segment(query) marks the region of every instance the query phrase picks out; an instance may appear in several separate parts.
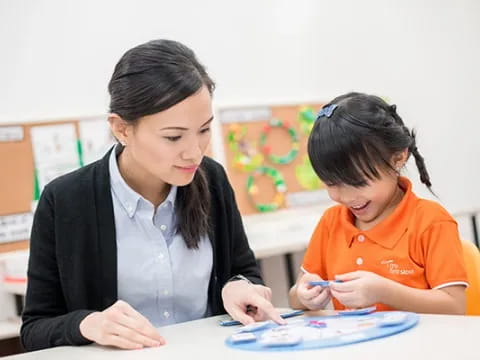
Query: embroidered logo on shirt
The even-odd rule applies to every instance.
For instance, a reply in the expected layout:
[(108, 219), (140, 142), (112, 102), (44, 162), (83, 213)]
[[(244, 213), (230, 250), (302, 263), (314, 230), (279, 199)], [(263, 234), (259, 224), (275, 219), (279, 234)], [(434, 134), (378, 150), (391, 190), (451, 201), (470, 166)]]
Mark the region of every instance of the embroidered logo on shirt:
[(388, 259), (390, 260), (382, 260), (381, 263), (382, 265), (386, 265), (388, 269), (388, 272), (393, 275), (406, 275), (404, 276), (413, 275), (414, 273), (414, 269), (402, 267), (402, 268), (392, 259)]

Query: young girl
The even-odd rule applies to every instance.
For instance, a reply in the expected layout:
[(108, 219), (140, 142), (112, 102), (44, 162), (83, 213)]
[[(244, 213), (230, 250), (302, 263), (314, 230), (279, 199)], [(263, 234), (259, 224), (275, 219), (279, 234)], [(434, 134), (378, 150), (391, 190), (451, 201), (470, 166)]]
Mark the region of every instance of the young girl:
[[(333, 297), (334, 309), (358, 308), (376, 305), (378, 310), (393, 309), (425, 313), (465, 314), (465, 289), (468, 284), (456, 222), (447, 211), (436, 202), (418, 198), (412, 191), (412, 185), (408, 179), (398, 175), (411, 155), (413, 155), (423, 183), (430, 189), (431, 183), (424, 161), (416, 146), (415, 133), (407, 128), (396, 111), (395, 105), (390, 106), (378, 97), (359, 93), (350, 93), (336, 98), (321, 110), (309, 139), (308, 150), (312, 164), (318, 176), (326, 185), (330, 198), (339, 203), (325, 212), (314, 232), (304, 258), (302, 268), (303, 273), (290, 291), (290, 301), (292, 308), (323, 309)], [(314, 280), (334, 280), (326, 287), (308, 285)]]

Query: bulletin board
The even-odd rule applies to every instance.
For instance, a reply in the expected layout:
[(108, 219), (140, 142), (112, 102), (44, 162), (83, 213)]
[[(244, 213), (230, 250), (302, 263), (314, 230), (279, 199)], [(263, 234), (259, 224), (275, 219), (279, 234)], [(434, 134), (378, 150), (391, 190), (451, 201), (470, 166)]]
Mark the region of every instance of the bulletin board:
[[(66, 125), (74, 132), (75, 142), (72, 146), (83, 155), (76, 160), (72, 167), (66, 170), (70, 171), (94, 160), (96, 156), (100, 157), (105, 150), (113, 144), (113, 138), (108, 131), (106, 116), (73, 120), (37, 122), (17, 124), (1, 124), (0, 129), (0, 162), (1, 166), (0, 187), (0, 232), (9, 226), (11, 229), (10, 235), (17, 230), (17, 236), (11, 241), (3, 239), (0, 243), (0, 253), (28, 248), (28, 240), (33, 215), (32, 210), (41, 190), (36, 177), (36, 168), (32, 135), (36, 131), (42, 131), (55, 127)], [(83, 152), (81, 146), (81, 137), (83, 141)], [(103, 128), (103, 134), (98, 129)]]
[(234, 189), (237, 201), (241, 214), (245, 215), (273, 211), (292, 206), (312, 203), (318, 199), (325, 199), (324, 187), (314, 172), (308, 159), (307, 150), (308, 136), (315, 120), (316, 115), (323, 104), (318, 103), (278, 106), (265, 106), (226, 108), (219, 110), (226, 162), (226, 167), (229, 179)]

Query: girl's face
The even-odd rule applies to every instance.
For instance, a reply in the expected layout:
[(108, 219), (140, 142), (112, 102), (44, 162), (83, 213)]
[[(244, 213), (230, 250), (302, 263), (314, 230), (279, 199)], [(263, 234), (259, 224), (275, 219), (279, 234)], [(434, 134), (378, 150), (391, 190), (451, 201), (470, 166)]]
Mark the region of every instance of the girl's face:
[[(384, 219), (392, 212), (401, 200), (403, 196), (403, 192), (398, 185), (398, 175), (393, 169), (380, 171), (380, 179), (373, 181), (369, 180), (366, 186), (356, 187), (342, 184), (336, 185), (326, 186), (330, 198), (334, 201), (346, 206), (356, 218), (356, 225), (364, 229), (371, 228)], [(397, 160), (392, 162), (393, 167), (400, 169), (404, 164), (408, 155), (408, 151), (397, 155)]]
[(138, 176), (150, 178), (147, 182), (158, 180), (171, 185), (182, 186), (189, 184), (192, 180), (201, 162), (211, 138), (210, 128), (213, 117), (211, 96), (207, 88), (203, 87), (200, 91), (164, 111), (140, 118), (134, 126), (126, 125), (120, 140), (126, 143), (125, 152), (129, 159), (129, 164), (133, 164)]

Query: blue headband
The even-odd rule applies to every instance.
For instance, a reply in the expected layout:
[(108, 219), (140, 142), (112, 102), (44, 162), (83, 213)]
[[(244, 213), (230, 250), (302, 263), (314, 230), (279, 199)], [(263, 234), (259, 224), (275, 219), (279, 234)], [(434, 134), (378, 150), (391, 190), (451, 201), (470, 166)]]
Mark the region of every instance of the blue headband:
[(337, 107), (337, 104), (332, 104), (324, 107), (320, 110), (317, 116), (317, 120), (321, 117), (325, 116), (328, 118), (330, 118)]

